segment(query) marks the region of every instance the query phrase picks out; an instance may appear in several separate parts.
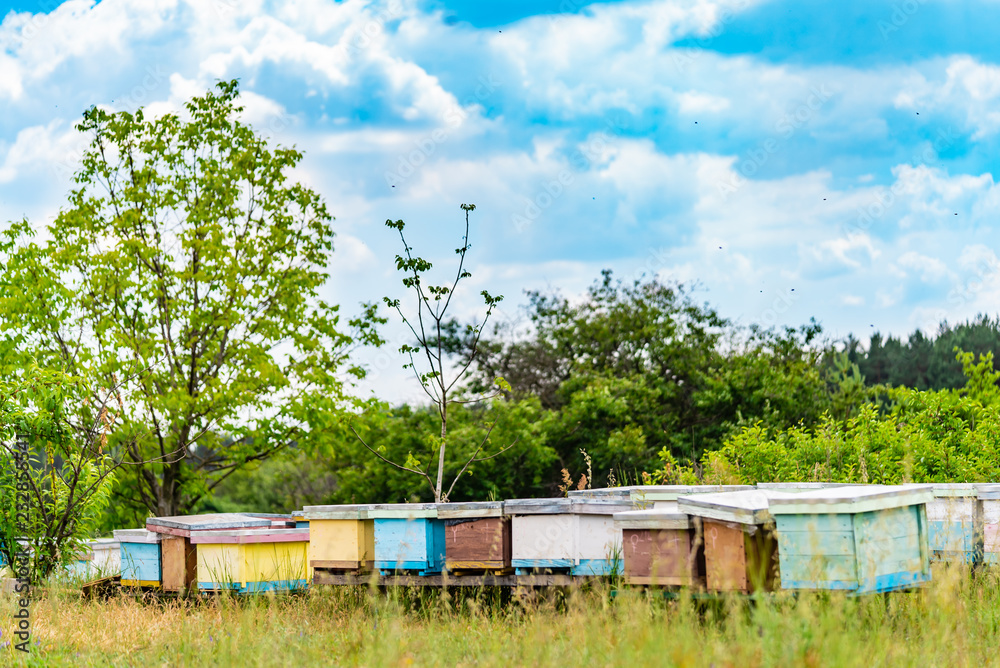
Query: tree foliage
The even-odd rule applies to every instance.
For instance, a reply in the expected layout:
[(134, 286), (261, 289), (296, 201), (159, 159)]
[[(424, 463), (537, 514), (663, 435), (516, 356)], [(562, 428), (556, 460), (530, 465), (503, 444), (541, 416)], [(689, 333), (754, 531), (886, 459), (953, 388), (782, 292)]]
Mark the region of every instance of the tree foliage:
[[(47, 372), (33, 368), (26, 371), (24, 379), (0, 380), (0, 552), (8, 564), (20, 563), (19, 545), (26, 547), (27, 561), (26, 575), (31, 583), (38, 584), (83, 553), (83, 541), (93, 536), (110, 501), (112, 490), (121, 472), (121, 464), (109, 454), (109, 438), (113, 435), (120, 441), (125, 408), (115, 388), (82, 388), (82, 381), (58, 372)], [(77, 404), (76, 400), (81, 394), (100, 397), (96, 403)]]
[(307, 448), (315, 434), (335, 421), (346, 372), (362, 373), (349, 365), (350, 329), (363, 340), (373, 341), (372, 306), (345, 327), (336, 307), (319, 298), (333, 250), (332, 219), (318, 193), (288, 178), (303, 156), (296, 148), (272, 147), (240, 118), (237, 81), (228, 81), (185, 104), (185, 113), (147, 118), (142, 111), (110, 113), (96, 107), (87, 111), (77, 128), (92, 138), (68, 201), (39, 243), (33, 240), (33, 228), (26, 220), (12, 226), (3, 237), (0, 295), (0, 351), (4, 370), (16, 369), (30, 361), (109, 385), (112, 376), (134, 379), (123, 388), (127, 432), (144, 435), (133, 442), (114, 442), (125, 462), (154, 462), (131, 468), (122, 502), (136, 504), (158, 515), (183, 514), (237, 468), (268, 457), (293, 443)]
[(750, 483), (773, 481), (824, 481), (893, 484), (908, 482), (979, 482), (1000, 480), (1000, 392), (996, 389), (1000, 373), (994, 371), (991, 352), (974, 361), (971, 353), (958, 352), (956, 359), (965, 372), (966, 386), (958, 390), (919, 390), (903, 387), (886, 390), (887, 402), (866, 402), (852, 416), (842, 420), (827, 415), (814, 426), (799, 425), (785, 429), (770, 429), (760, 423), (745, 427), (726, 441), (720, 449), (706, 454), (704, 460), (705, 480)]

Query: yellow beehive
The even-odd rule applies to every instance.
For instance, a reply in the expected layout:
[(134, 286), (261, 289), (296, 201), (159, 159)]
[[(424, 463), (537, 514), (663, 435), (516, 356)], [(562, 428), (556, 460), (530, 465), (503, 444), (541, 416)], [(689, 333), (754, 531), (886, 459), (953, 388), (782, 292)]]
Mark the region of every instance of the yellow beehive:
[(198, 545), (197, 574), (199, 590), (229, 590), (244, 592), (299, 589), (306, 587), (309, 576), (307, 558), (309, 539), (308, 531), (299, 528), (293, 529), (240, 530), (226, 531), (205, 531), (191, 537), (191, 541)]
[(374, 560), (374, 522), (366, 516), (368, 506), (348, 505), (346, 506), (309, 506), (304, 509), (303, 516), (309, 523), (310, 538), (308, 560), (310, 568), (319, 568), (350, 571), (372, 570)]

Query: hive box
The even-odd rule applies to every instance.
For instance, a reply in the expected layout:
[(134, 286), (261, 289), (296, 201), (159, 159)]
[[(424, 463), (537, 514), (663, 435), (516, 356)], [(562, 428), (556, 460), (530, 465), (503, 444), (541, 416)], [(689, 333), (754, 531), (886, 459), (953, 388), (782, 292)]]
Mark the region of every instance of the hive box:
[(146, 529), (161, 534), (162, 586), (163, 590), (169, 592), (181, 592), (193, 589), (197, 581), (197, 546), (191, 540), (192, 535), (208, 531), (247, 529), (286, 528), (291, 516), (257, 515), (234, 513), (217, 513), (185, 516), (147, 518)]
[(934, 498), (927, 503), (926, 509), (928, 524), (928, 539), (932, 561), (955, 562), (974, 564), (982, 561), (984, 537), (982, 502), (978, 497), (979, 493), (978, 485), (974, 483), (934, 483), (933, 488)]
[(130, 529), (126, 530), (114, 530), (113, 535), (120, 542), (121, 585), (128, 587), (141, 587), (160, 588), (162, 584), (161, 555), (160, 548), (161, 534), (141, 529)]
[(712, 493), (730, 491), (752, 490), (753, 486), (745, 485), (648, 485), (630, 488), (630, 498), (634, 507), (638, 509), (660, 509), (672, 512), (678, 512), (677, 499), (681, 496), (693, 494)]
[(420, 574), (439, 574), (445, 566), (445, 529), (443, 521), (437, 518), (437, 508), (435, 504), (389, 504), (373, 505), (366, 512), (373, 522), (375, 568), (387, 573), (402, 571), (415, 571)]
[(445, 532), (445, 560), (447, 571), (505, 570), (511, 568), (511, 542), (510, 519), (503, 514), (503, 502), (448, 503), (437, 506), (438, 518), (444, 522)]
[(901, 485), (872, 487), (844, 487), (810, 491), (771, 500), (770, 508), (777, 524), (781, 565), (781, 587), (785, 589), (819, 589), (844, 590), (855, 593), (882, 592), (909, 588), (930, 580), (930, 568), (926, 506), (934, 498), (932, 485)]
[(988, 564), (1000, 564), (1000, 484), (990, 483), (977, 484), (977, 499), (980, 503), (983, 535), (983, 561)]
[(370, 571), (374, 566), (375, 553), (374, 544), (374, 521), (368, 517), (368, 509), (372, 506), (352, 505), (326, 505), (324, 506), (309, 506), (304, 509), (301, 516), (310, 533), (309, 558), (310, 567), (353, 572)]
[(613, 514), (631, 509), (631, 503), (623, 501), (569, 498), (511, 500), (504, 502), (504, 514), (511, 517), (512, 565), (520, 573), (539, 570), (552, 572), (567, 571), (573, 575), (610, 575), (621, 570), (621, 532), (615, 528)]
[(705, 560), (700, 528), (700, 521), (685, 514), (656, 509), (621, 512), (614, 515), (615, 526), (622, 531), (624, 574), (628, 583), (638, 585), (692, 586), (702, 588), (705, 584)]
[(274, 529), (269, 527), (265, 529), (222, 530), (197, 531), (189, 538), (197, 548), (197, 585), (200, 590), (211, 591), (230, 590), (241, 593), (305, 589), (308, 579), (308, 554), (309, 532), (298, 528)]
[(120, 574), (121, 570), (120, 544), (118, 538), (100, 538), (89, 541), (88, 545), (93, 554), (93, 559), (90, 563), (90, 576), (97, 577)]
[(772, 499), (795, 494), (772, 490), (752, 489), (703, 494), (680, 497), (677, 501), (679, 511), (701, 519), (705, 559), (706, 588), (718, 592), (733, 591), (747, 593), (758, 591), (772, 591), (775, 587), (778, 569), (778, 548), (774, 533), (773, 519), (768, 509)]

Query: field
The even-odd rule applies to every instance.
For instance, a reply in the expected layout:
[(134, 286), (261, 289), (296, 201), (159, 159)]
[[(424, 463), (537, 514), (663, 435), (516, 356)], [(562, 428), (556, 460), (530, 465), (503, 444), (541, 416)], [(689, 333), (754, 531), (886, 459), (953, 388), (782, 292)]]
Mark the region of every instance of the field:
[[(605, 587), (497, 600), (497, 593), (483, 591), (457, 595), (411, 590), (386, 594), (364, 588), (318, 589), (300, 596), (213, 599), (202, 601), (142, 601), (123, 596), (91, 602), (67, 591), (50, 591), (33, 605), (32, 655), (26, 665), (196, 666), (201, 665), (280, 666), (290, 665), (435, 666), (606, 666), (619, 665), (716, 666), (1000, 666), (1000, 574), (986, 571), (973, 576), (963, 569), (941, 569), (932, 585), (923, 591), (850, 599), (840, 595), (773, 595), (750, 601), (743, 599), (693, 600), (685, 595), (675, 600), (627, 589), (614, 595)], [(9, 641), (13, 600), (0, 601), (4, 644)], [(25, 660), (8, 645), (0, 651), (0, 664), (20, 663)]]

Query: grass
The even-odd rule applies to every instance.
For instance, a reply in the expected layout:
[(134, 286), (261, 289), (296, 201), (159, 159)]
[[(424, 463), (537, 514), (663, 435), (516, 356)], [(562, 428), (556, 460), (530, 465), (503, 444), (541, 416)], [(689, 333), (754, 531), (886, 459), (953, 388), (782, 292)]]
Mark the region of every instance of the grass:
[[(139, 600), (122, 595), (103, 601), (85, 601), (63, 589), (50, 591), (32, 606), (33, 646), (29, 665), (201, 666), (206, 665), (281, 666), (290, 665), (441, 666), (739, 666), (983, 666), (1000, 664), (1000, 571), (971, 574), (961, 568), (936, 570), (934, 583), (920, 592), (848, 598), (841, 595), (772, 595), (752, 601), (734, 598), (705, 602), (682, 596), (677, 601), (637, 590), (625, 590), (612, 597), (607, 589), (544, 593), (501, 602), (494, 591), (457, 594), (412, 590), (381, 593), (363, 588), (320, 588), (303, 595), (223, 596), (206, 600)], [(13, 600), (0, 597), (1, 643), (9, 640)], [(8, 646), (0, 650), (1, 665), (24, 661)]]

